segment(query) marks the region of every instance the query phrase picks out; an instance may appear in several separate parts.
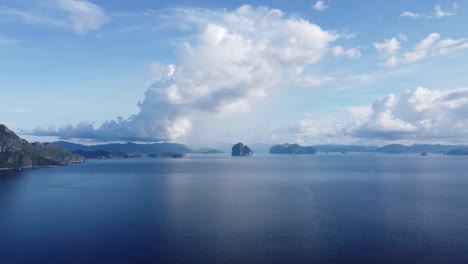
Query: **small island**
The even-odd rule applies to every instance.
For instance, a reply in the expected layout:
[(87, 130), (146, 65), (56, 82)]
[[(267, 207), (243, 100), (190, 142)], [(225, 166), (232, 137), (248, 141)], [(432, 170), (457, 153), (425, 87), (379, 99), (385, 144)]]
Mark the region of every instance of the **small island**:
[(244, 145), (240, 142), (234, 145), (233, 144), (232, 151), (232, 156), (251, 156), (254, 154), (253, 150), (248, 147), (249, 146)]
[(298, 144), (286, 144), (288, 143), (281, 145), (276, 145), (270, 148), (270, 154), (315, 154), (318, 152), (317, 151), (314, 147), (310, 146), (302, 146)]

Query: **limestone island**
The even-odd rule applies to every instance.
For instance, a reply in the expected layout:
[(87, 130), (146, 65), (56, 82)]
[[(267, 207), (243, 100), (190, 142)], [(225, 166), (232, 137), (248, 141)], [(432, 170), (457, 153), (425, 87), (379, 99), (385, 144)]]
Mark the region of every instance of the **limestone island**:
[(251, 156), (254, 154), (253, 150), (248, 147), (249, 146), (244, 145), (240, 142), (236, 144), (232, 147), (232, 156)]

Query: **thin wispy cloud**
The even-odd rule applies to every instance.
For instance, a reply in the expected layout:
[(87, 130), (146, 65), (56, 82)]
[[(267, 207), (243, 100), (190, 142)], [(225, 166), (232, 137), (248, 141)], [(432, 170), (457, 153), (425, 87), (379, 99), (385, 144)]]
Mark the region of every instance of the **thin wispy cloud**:
[(90, 31), (98, 29), (110, 20), (102, 8), (95, 4), (85, 0), (53, 0), (40, 5), (33, 9), (27, 10), (6, 6), (0, 7), (0, 15), (14, 19), (27, 24), (57, 27), (70, 29), (79, 34), (85, 34)]
[(452, 10), (450, 11), (444, 11), (441, 7), (440, 5), (435, 5), (434, 8), (434, 12), (431, 14), (418, 13), (410, 11), (406, 11), (401, 14), (400, 17), (416, 19), (420, 18), (431, 19), (435, 18), (436, 19), (441, 19), (441, 18), (453, 16), (458, 8), (458, 4), (454, 3), (452, 6)]
[(380, 43), (373, 43), (377, 51), (385, 53), (389, 56), (382, 65), (389, 68), (398, 67), (396, 66), (411, 64), (425, 59), (431, 57), (449, 55), (468, 48), (468, 38), (453, 39), (449, 38), (442, 39), (441, 33), (432, 33), (420, 41), (410, 49), (404, 52), (398, 52), (401, 48), (400, 43), (397, 38), (387, 39)]

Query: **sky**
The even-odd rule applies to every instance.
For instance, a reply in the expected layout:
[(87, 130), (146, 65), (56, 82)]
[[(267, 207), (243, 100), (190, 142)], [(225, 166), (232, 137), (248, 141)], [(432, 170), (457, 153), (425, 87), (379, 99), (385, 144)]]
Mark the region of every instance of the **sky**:
[(18, 0), (0, 0), (0, 121), (30, 141), (47, 141), (61, 139), (77, 142), (153, 142), (166, 141), (203, 145), (242, 141), (248, 143), (353, 144), (369, 145), (426, 143), (463, 144), (468, 140), (468, 33), (468, 1), (397, 0), (393, 1), (380, 0), (266, 1), (173, 1), (48, 0), (40, 1)]

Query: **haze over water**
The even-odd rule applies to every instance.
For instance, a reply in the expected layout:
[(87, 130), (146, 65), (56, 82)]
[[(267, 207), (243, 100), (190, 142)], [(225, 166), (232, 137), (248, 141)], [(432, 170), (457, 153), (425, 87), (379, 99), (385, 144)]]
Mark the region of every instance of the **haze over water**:
[(0, 264), (17, 263), (468, 263), (468, 206), (467, 178), (468, 164), (466, 157), (431, 155), (424, 157), (413, 155), (357, 154), (347, 155), (335, 154), (311, 156), (259, 155), (248, 158), (235, 158), (224, 155), (189, 155), (182, 159), (133, 159), (91, 160), (84, 164), (59, 168), (16, 171), (0, 171)]

